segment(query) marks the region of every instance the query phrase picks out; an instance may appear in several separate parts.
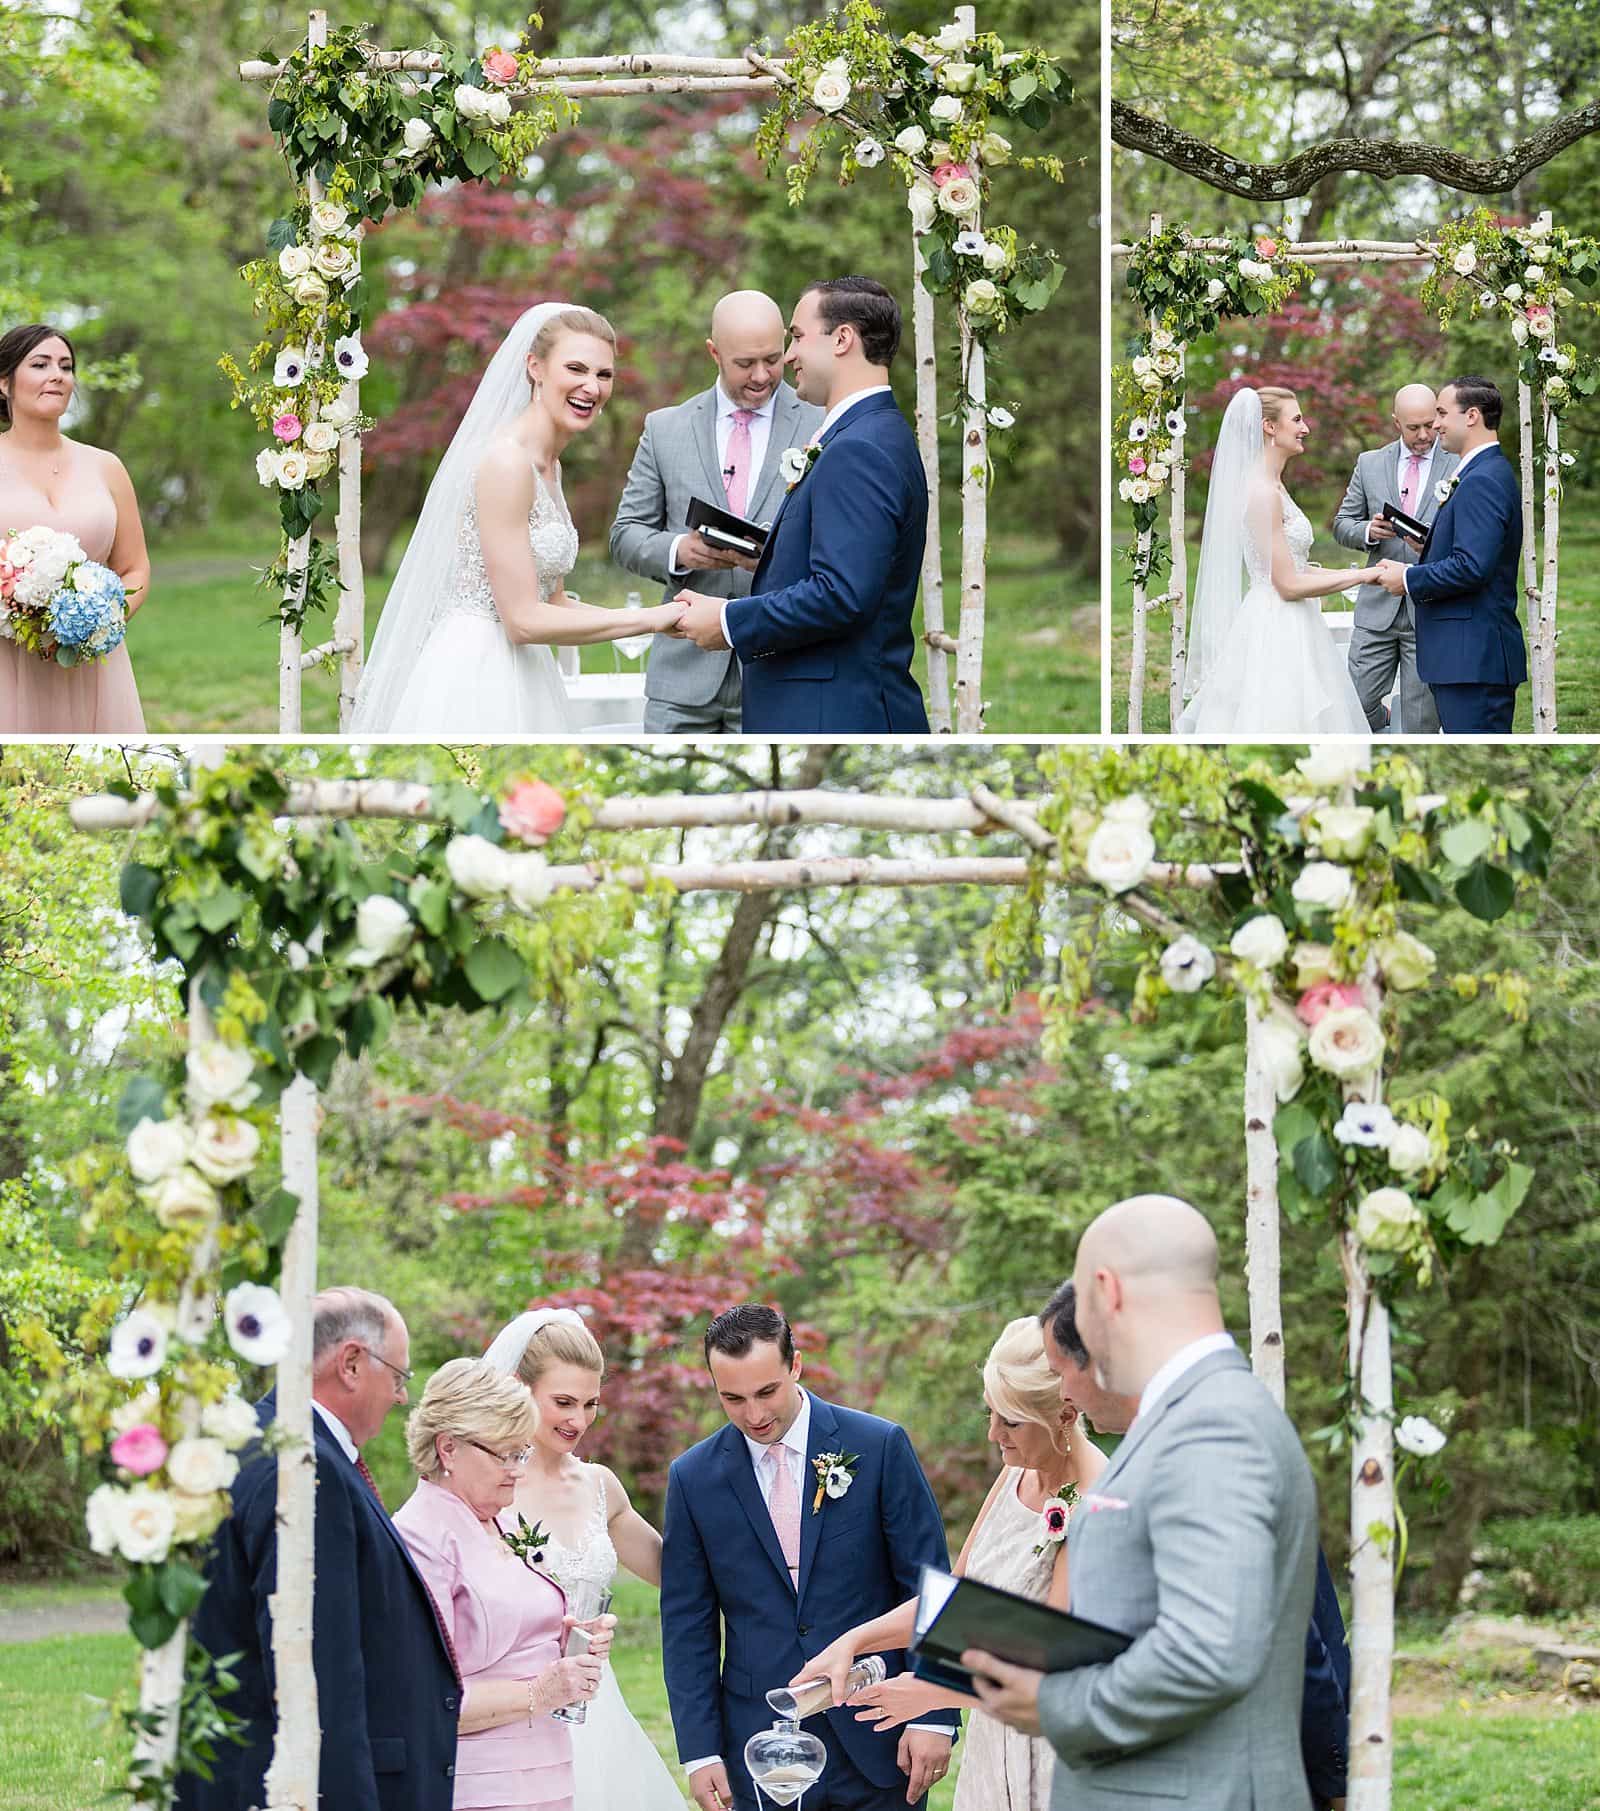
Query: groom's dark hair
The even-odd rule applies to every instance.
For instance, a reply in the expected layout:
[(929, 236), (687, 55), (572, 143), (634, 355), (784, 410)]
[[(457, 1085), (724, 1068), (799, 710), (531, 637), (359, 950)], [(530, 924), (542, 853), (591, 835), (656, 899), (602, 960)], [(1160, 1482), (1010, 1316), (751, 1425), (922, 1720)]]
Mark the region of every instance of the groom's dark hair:
[(732, 1357), (742, 1357), (748, 1354), (754, 1344), (764, 1342), (777, 1344), (785, 1365), (793, 1365), (794, 1347), (790, 1326), (783, 1314), (769, 1305), (747, 1304), (723, 1312), (711, 1320), (704, 1337), (704, 1350), (708, 1366), (713, 1351)]
[(1072, 1279), (1068, 1279), (1057, 1288), (1039, 1315), (1040, 1323), (1049, 1328), (1052, 1338), (1064, 1355), (1080, 1368), (1087, 1368), (1090, 1362), (1088, 1351), (1077, 1331), (1075, 1317), (1075, 1286)]
[(1485, 428), (1498, 429), (1503, 416), (1503, 400), (1500, 390), (1492, 380), (1476, 376), (1464, 376), (1451, 379), (1448, 385), (1455, 393), (1457, 407), (1464, 412), (1471, 407), (1480, 411)]
[(893, 295), (884, 286), (867, 277), (854, 275), (809, 284), (806, 293), (817, 293), (823, 325), (830, 334), (845, 324), (855, 327), (868, 363), (888, 368), (899, 346), (902, 329), (901, 311)]

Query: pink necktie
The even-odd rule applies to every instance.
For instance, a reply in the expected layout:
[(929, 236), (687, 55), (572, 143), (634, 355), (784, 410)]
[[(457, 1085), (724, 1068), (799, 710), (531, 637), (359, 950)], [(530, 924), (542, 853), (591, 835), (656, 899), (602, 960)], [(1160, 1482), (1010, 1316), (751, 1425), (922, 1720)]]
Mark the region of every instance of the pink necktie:
[(1411, 453), (1403, 483), (1400, 501), (1402, 509), (1409, 514), (1413, 511), (1415, 498), (1420, 474), (1421, 455)]
[(755, 417), (755, 412), (747, 409), (736, 409), (733, 413), (733, 427), (729, 438), (724, 479), (726, 498), (729, 509), (736, 515), (744, 515), (747, 506), (749, 474), (752, 450), (750, 424)]
[(774, 1527), (793, 1583), (798, 1587), (800, 1540), (800, 1515), (797, 1491), (786, 1450), (780, 1445), (768, 1448), (764, 1457), (771, 1479), (768, 1504)]

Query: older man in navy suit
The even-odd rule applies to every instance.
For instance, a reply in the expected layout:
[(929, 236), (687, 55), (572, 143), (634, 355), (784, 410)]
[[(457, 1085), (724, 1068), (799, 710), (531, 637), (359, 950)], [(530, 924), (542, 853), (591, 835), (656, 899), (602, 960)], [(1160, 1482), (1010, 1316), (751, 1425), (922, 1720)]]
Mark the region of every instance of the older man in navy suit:
[(926, 537), (928, 502), (926, 478), (913, 431), (895, 403), (887, 377), (901, 337), (901, 312), (891, 293), (868, 277), (849, 276), (816, 283), (803, 292), (791, 316), (789, 353), (798, 396), (827, 410), (813, 443), (795, 459), (793, 477), (754, 573), (749, 598), (725, 600), (686, 590), (677, 594), (689, 607), (675, 630), (705, 649), (733, 648), (743, 672), (742, 730), (747, 734), (928, 733), (924, 700), (911, 672), (915, 643), (912, 619)]
[[(378, 1495), (359, 1449), (377, 1434), (390, 1408), (406, 1400), (408, 1337), (403, 1321), (387, 1299), (358, 1289), (329, 1289), (316, 1298), (313, 1334), (313, 1400), (316, 1473), (313, 1656), (322, 1736), (318, 1793), (323, 1811), (451, 1811), (461, 1688), (454, 1659), (426, 1586)], [(208, 1586), (191, 1628), (196, 1641), (215, 1657), (234, 1655), (239, 1687), (224, 1705), (243, 1720), (242, 1743), (219, 1742), (210, 1781), (185, 1773), (177, 1786), (179, 1811), (242, 1811), (262, 1805), (276, 1726), (270, 1607), (277, 1571), (277, 1456), (258, 1446), (248, 1450), (232, 1490), (232, 1512), (214, 1537), (206, 1569)], [(276, 1415), (270, 1393), (256, 1411), (264, 1432)]]
[(1527, 677), (1526, 649), (1517, 607), (1523, 524), (1519, 481), (1497, 442), (1503, 406), (1499, 390), (1489, 379), (1462, 376), (1441, 389), (1435, 406), (1440, 441), (1448, 452), (1459, 455), (1459, 464), (1444, 486), (1439, 509), (1417, 566), (1386, 559), (1377, 568), (1379, 583), (1391, 593), (1408, 596), (1415, 607), (1417, 671), (1433, 691), (1443, 731), (1456, 734), (1504, 734), (1512, 730), (1516, 689)]

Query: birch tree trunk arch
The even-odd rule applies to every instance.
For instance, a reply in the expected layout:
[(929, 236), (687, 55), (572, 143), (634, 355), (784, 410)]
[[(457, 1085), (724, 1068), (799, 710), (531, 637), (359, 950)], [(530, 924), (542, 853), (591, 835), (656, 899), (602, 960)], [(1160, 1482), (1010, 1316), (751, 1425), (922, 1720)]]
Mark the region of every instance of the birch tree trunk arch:
[[(473, 919), (473, 953), (502, 919), (540, 916), (557, 896), (609, 887), (751, 893), (837, 887), (986, 886), (1032, 911), (1050, 889), (1092, 905), (1086, 935), (1137, 930), (1144, 952), (1137, 996), (1153, 1007), (1217, 978), (1245, 999), (1242, 1135), (1246, 1150), (1245, 1234), (1252, 1367), (1281, 1403), (1285, 1365), (1279, 1279), (1279, 1127), (1302, 1082), (1285, 1088), (1283, 1040), (1333, 1074), (1301, 1032), (1311, 994), (1295, 999), (1284, 927), (1263, 903), (1260, 877), (1273, 862), (1294, 861), (1306, 886), (1304, 929), (1354, 904), (1329, 892), (1329, 860), (1306, 862), (1303, 836), (1326, 857), (1336, 832), (1349, 838), (1370, 797), (1420, 798), (1420, 769), (1398, 754), (1366, 780), (1343, 752), (1326, 775), (1310, 754), (1299, 765), (1320, 798), (1298, 803), (1292, 839), (1264, 844), (1286, 809), (1259, 777), (1234, 790), (1238, 843), (1216, 822), (1218, 860), (1162, 860), (1149, 829), (1152, 806), (1139, 794), (1109, 796), (1093, 750), (1052, 750), (1058, 794), (1004, 799), (982, 783), (947, 798), (828, 790), (601, 797), (587, 803), (580, 836), (598, 845), (580, 859), (500, 854), (484, 839), (494, 802), (407, 780), (282, 781), (262, 751), (213, 775), (197, 764), (187, 790), (85, 797), (71, 804), (72, 823), (85, 833), (160, 836), (163, 866), (124, 869), (123, 901), (170, 938), (165, 901), (142, 877), (186, 866), (188, 850), (220, 846), (205, 824), (269, 797), (274, 826), (319, 825), (318, 845), (354, 819), (394, 826), (393, 851), (418, 864), (405, 899), (440, 925)], [(310, 1641), (314, 1595), (310, 1380), (311, 1303), (316, 1291), (317, 1087), (300, 1065), (319, 1035), (317, 1019), (286, 1027), (284, 1060), (294, 1065), (277, 1099), (287, 1217), (279, 1288), (291, 1335), (276, 1364), (285, 1446), (278, 1456), (280, 1565), (272, 1612), (279, 1722), (264, 1811), (315, 1811), (319, 1730)], [(1394, 1269), (1396, 1245), (1368, 1244), (1358, 1215), (1338, 1235), (1348, 1286), (1355, 1407), (1352, 1417), (1351, 1541), (1356, 1589), (1352, 1805), (1382, 1811), (1390, 1804), (1389, 1675), (1393, 1652), (1394, 1495), (1388, 1319), (1378, 1271)], [(605, 855), (607, 840), (648, 830), (732, 827), (889, 831), (901, 840), (933, 836), (986, 852), (867, 855), (818, 851), (775, 858), (659, 861)], [(274, 963), (305, 976), (317, 966), (347, 991), (346, 1016), (403, 978), (407, 943), (390, 928), (381, 948), (350, 950), (351, 900), (306, 888), (305, 870), (291, 859), (299, 913), (319, 927), (304, 947), (290, 944), (254, 979), (270, 989)], [(1357, 1035), (1376, 1039), (1378, 1070), (1345, 1088), (1348, 1099), (1380, 1101), (1385, 981), (1420, 986), (1434, 959), (1416, 939), (1386, 931), (1362, 970)], [(144, 1753), (157, 1773), (176, 1751), (183, 1629), (146, 1665), (140, 1706), (155, 1734)], [(1389, 926), (1398, 883), (1380, 843), (1367, 841), (1340, 872)], [(221, 1203), (195, 1244), (188, 1287), (213, 1288)], [(1509, 803), (1504, 821), (1536, 855), (1549, 849), (1549, 833)], [(1429, 838), (1461, 826), (1433, 821), (1466, 809), (1466, 790), (1424, 803)], [(190, 993), (189, 1051), (216, 1035), (196, 977)], [(1326, 1141), (1327, 1128), (1307, 1106), (1293, 1130)], [(1332, 989), (1318, 1003), (1346, 1010), (1357, 988)], [(1045, 999), (1062, 1025), (1076, 1016), (1071, 998)], [(445, 875), (466, 890), (427, 905)], [(139, 1801), (170, 1804), (170, 1777)], [(178, 1400), (184, 1427), (200, 1417), (198, 1402)], [(1448, 1144), (1434, 1182), (1455, 1174)], [(197, 883), (188, 879), (175, 911), (187, 911)], [(986, 853), (995, 841), (1021, 845), (1015, 853)], [(540, 781), (546, 807), (561, 796)]]

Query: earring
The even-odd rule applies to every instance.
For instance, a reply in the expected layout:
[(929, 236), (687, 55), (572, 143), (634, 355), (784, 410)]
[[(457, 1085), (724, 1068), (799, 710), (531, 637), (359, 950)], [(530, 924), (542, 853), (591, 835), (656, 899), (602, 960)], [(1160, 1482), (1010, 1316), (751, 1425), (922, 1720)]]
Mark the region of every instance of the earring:
[(447, 1466), (443, 1471), (444, 1476), (449, 1477), (453, 1475), (452, 1469)]

